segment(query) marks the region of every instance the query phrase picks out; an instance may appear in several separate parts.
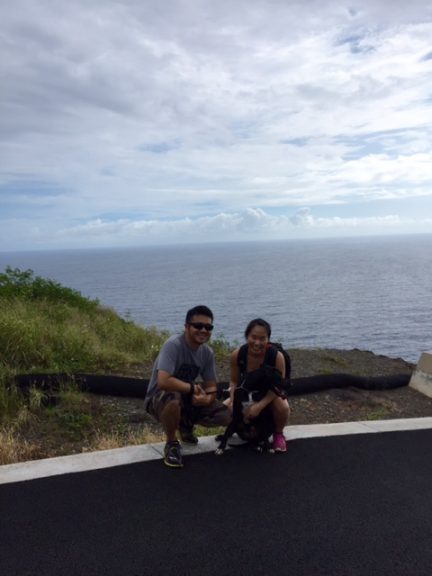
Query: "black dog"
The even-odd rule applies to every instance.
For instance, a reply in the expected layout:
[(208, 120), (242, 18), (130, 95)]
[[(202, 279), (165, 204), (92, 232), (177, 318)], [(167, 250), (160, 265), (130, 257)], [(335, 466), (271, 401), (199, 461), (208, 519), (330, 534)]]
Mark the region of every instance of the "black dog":
[[(270, 451), (269, 437), (274, 433), (274, 419), (270, 405), (266, 406), (256, 418), (249, 420), (245, 420), (244, 408), (251, 403), (260, 399), (271, 389), (280, 392), (281, 377), (280, 372), (272, 367), (266, 366), (261, 369), (261, 373), (251, 380), (254, 381), (248, 385), (247, 380), (235, 388), (233, 402), (233, 415), (232, 420), (222, 435), (217, 436), (216, 441), (219, 441), (219, 445), (215, 452), (218, 455), (224, 454), (229, 438), (235, 433), (259, 452)], [(259, 389), (250, 391), (251, 384)]]

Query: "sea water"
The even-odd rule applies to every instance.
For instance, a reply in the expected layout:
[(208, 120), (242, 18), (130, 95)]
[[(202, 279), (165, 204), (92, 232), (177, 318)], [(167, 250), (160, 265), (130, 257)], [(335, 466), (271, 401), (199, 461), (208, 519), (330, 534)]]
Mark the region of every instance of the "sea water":
[(114, 309), (121, 315), (145, 326), (153, 326), (173, 332), (182, 331), (186, 310), (197, 304), (206, 304), (213, 310), (215, 317), (215, 335), (222, 335), (231, 343), (242, 341), (246, 324), (255, 317), (263, 317), (272, 324), (274, 338), (289, 348), (300, 347), (357, 348), (416, 362), (423, 351), (432, 349), (432, 313), (431, 309), (432, 275), (432, 235), (409, 236), (243, 243), (226, 243), (138, 248), (0, 253), (0, 272), (8, 265), (25, 270), (30, 268), (37, 275), (56, 280)]

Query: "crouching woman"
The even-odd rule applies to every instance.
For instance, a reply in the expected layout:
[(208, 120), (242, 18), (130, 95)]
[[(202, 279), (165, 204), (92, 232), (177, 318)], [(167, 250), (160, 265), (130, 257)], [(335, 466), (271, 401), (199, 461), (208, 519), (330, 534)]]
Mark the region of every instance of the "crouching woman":
[[(241, 386), (248, 390), (258, 390), (257, 400), (252, 402), (245, 410), (244, 417), (251, 422), (260, 415), (264, 409), (270, 409), (274, 422), (272, 449), (276, 452), (285, 452), (287, 448), (283, 430), (288, 421), (290, 411), (288, 402), (280, 386), (285, 379), (287, 370), (283, 354), (270, 344), (271, 328), (270, 324), (261, 318), (250, 321), (245, 331), (246, 343), (232, 352), (231, 359), (230, 398), (229, 405), (233, 407), (234, 395), (236, 387)], [(276, 369), (278, 378), (273, 379), (268, 377), (269, 368)]]

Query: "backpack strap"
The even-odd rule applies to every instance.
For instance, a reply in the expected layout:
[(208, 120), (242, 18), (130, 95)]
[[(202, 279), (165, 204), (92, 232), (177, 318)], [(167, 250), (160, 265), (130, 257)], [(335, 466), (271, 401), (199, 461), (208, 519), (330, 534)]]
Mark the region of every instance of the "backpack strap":
[(248, 346), (247, 344), (243, 344), (239, 349), (239, 351), (237, 357), (237, 364), (239, 368), (240, 376), (240, 381), (244, 380), (247, 370), (247, 364)]
[(290, 356), (288, 352), (283, 346), (281, 343), (275, 342), (270, 342), (270, 345), (279, 352), (283, 355), (285, 362), (285, 386), (290, 386), (291, 368), (291, 360)]
[(268, 366), (275, 367), (276, 367), (276, 362), (278, 351), (272, 344), (273, 343), (269, 343), (267, 347), (263, 364)]

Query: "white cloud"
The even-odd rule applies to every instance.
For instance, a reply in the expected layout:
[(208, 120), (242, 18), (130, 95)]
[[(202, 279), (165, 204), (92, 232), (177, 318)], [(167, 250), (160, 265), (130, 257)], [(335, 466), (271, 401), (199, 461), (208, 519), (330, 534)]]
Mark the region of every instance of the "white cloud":
[[(158, 220), (134, 220), (122, 219), (111, 221), (96, 219), (77, 226), (60, 230), (49, 239), (52, 244), (58, 246), (68, 245), (75, 246), (85, 237), (87, 247), (144, 244), (170, 244), (178, 241), (184, 243), (288, 238), (315, 237), (343, 234), (347, 235), (368, 233), (379, 234), (386, 231), (395, 233), (414, 223), (417, 227), (430, 225), (432, 219), (414, 222), (409, 218), (402, 218), (396, 215), (388, 215), (380, 217), (353, 217), (349, 218), (335, 217), (316, 217), (310, 208), (299, 209), (292, 215), (272, 215), (258, 208), (249, 208), (240, 213), (221, 213), (211, 216), (164, 221)], [(48, 239), (39, 231), (34, 234), (35, 241)]]
[[(32, 228), (48, 229), (53, 238), (86, 222), (96, 223), (81, 232), (102, 231), (114, 221), (133, 242), (139, 235), (130, 222), (152, 222), (151, 231), (165, 228), (172, 237), (184, 229), (166, 222), (198, 223), (207, 216), (209, 225), (259, 221), (275, 209), (291, 210), (303, 206), (318, 206), (432, 196), (430, 169), (432, 105), (430, 96), (432, 8), (422, 0), (373, 2), (254, 0), (202, 0), (168, 0), (164, 3), (102, 0), (67, 2), (21, 0), (2, 6), (0, 126), (0, 217), (3, 230), (11, 231), (7, 246), (33, 242)], [(18, 236), (10, 222), (26, 222)], [(353, 204), (353, 219), (359, 206)], [(396, 213), (389, 203), (388, 214)]]

